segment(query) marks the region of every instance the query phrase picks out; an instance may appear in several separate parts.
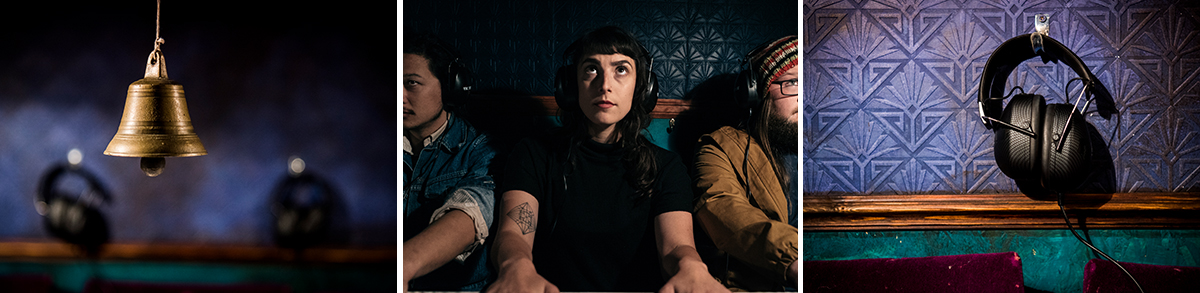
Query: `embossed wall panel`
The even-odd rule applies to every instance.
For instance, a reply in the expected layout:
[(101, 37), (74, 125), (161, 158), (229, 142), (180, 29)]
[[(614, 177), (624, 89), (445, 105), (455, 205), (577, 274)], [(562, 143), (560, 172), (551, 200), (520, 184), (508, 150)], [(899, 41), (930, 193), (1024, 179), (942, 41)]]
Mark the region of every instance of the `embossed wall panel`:
[(537, 95), (553, 95), (554, 72), (565, 63), (561, 55), (564, 48), (588, 30), (607, 25), (619, 26), (631, 32), (647, 47), (654, 59), (653, 71), (659, 76), (661, 98), (680, 99), (702, 82), (721, 74), (736, 74), (740, 69), (740, 60), (745, 53), (760, 43), (786, 35), (797, 35), (797, 1), (774, 0), (770, 1), (405, 1), (402, 24), (404, 32), (431, 32), (457, 48), (467, 61), (468, 67), (478, 78), (476, 90), (481, 93), (519, 93)]
[[(941, 0), (869, 1), (803, 1), (804, 41), (804, 192), (810, 196), (828, 193), (890, 194), (949, 193), (1017, 193), (1014, 182), (998, 170), (993, 154), (993, 133), (981, 125), (976, 101), (981, 70), (995, 47), (1007, 39), (1033, 31), (1033, 14), (1051, 14), (1049, 35), (1075, 52), (1111, 92), (1121, 114), (1107, 121), (1090, 106), (1086, 118), (1103, 137), (1111, 161), (1101, 155), (1094, 162), (1113, 165), (1095, 173), (1084, 189), (1111, 192), (1200, 191), (1200, 80), (1200, 5), (1185, 1), (1067, 1), (1053, 0), (947, 1)], [(1023, 62), (1008, 78), (1008, 85), (1046, 96), (1047, 103), (1065, 103), (1081, 92), (1080, 82), (1067, 83), (1077, 75), (1065, 65), (1032, 61)]]

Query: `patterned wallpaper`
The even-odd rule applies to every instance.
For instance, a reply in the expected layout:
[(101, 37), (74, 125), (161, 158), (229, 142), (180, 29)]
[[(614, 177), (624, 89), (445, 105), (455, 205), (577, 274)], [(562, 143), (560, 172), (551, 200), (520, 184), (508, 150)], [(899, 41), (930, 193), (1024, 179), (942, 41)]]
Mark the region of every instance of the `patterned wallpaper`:
[(526, 94), (548, 96), (553, 95), (553, 76), (559, 66), (565, 65), (561, 57), (564, 48), (588, 30), (608, 25), (620, 26), (635, 35), (650, 51), (654, 59), (653, 70), (660, 77), (660, 98), (680, 99), (702, 82), (721, 74), (736, 74), (740, 69), (740, 58), (759, 43), (786, 35), (798, 35), (798, 2), (785, 0), (757, 1), (653, 1), (641, 0), (607, 1), (405, 1), (401, 29), (406, 32), (431, 32), (460, 51), (477, 80), (475, 93)]
[[(1111, 192), (1200, 191), (1200, 80), (1196, 80), (1200, 70), (1200, 3), (1187, 1), (975, 0), (831, 1), (803, 1), (804, 49), (803, 153), (805, 194), (842, 193), (968, 193), (1017, 192), (1014, 182), (998, 170), (993, 155), (993, 134), (980, 123), (976, 102), (980, 74), (993, 49), (1007, 39), (1033, 31), (1033, 15), (1043, 13), (1050, 14), (1049, 34), (1079, 55), (1112, 94), (1121, 114), (1106, 121), (1089, 106), (1087, 118), (1108, 148), (1092, 160), (1100, 164), (1087, 187)], [(1067, 101), (1066, 82), (1077, 75), (1064, 65), (1033, 60), (1021, 64), (1008, 79), (1008, 86), (1020, 85), (1027, 91), (1046, 96), (1047, 103), (1063, 103)], [(1071, 97), (1078, 95), (1080, 82), (1070, 86)]]

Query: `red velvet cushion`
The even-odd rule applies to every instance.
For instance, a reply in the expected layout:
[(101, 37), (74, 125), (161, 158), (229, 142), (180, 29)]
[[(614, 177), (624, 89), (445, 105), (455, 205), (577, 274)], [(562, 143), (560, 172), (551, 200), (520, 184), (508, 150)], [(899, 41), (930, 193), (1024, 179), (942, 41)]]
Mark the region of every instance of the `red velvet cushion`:
[[(1196, 267), (1168, 266), (1120, 262), (1138, 281), (1144, 291), (1157, 293), (1166, 292), (1200, 292), (1200, 268)], [(1106, 292), (1138, 292), (1137, 288), (1129, 277), (1110, 261), (1103, 259), (1093, 259), (1085, 265), (1083, 287), (1085, 293)]]
[(9, 275), (5, 276), (0, 276), (0, 292), (27, 293), (32, 293), (51, 292), (53, 285), (52, 279), (48, 276), (44, 275)]
[(825, 261), (804, 261), (804, 292), (1024, 292), (1022, 268), (1019, 256), (1014, 252), (891, 259), (872, 259)]

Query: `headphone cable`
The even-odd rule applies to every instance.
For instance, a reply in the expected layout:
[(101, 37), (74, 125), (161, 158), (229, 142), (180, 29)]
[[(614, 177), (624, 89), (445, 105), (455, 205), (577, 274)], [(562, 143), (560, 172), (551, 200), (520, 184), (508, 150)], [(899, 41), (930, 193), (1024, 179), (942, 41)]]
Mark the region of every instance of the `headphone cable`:
[(1120, 269), (1132, 280), (1139, 291), (1143, 293), (1145, 292), (1138, 281), (1119, 263), (1113, 258), (1108, 255), (1083, 238), (1073, 229), (1063, 204), (1063, 193), (1059, 192), (1058, 195), (1058, 205), (1069, 229), (1078, 240), (1092, 250), (1110, 261)]

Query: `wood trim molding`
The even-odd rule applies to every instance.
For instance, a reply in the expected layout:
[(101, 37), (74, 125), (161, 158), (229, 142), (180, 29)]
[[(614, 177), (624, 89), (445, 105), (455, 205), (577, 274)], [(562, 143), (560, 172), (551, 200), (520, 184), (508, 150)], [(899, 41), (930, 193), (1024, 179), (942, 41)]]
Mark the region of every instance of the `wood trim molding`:
[[(471, 103), (472, 107), (479, 107), (485, 109), (510, 109), (514, 107), (527, 107), (530, 109), (512, 109), (514, 113), (520, 114), (531, 115), (554, 116), (558, 115), (558, 107), (554, 96), (512, 95), (502, 95), (474, 94), (469, 97), (468, 103)], [(660, 98), (655, 108), (651, 113), (652, 118), (659, 119), (666, 119), (673, 118), (690, 108), (690, 101), (679, 99), (668, 99)]]
[[(103, 260), (177, 261), (220, 262), (287, 262), (300, 261), (308, 263), (332, 263), (353, 264), (394, 263), (398, 258), (396, 247), (376, 248), (312, 248), (299, 251), (274, 247), (219, 245), (179, 244), (152, 244), (114, 243), (105, 245), (97, 259)], [(69, 260), (85, 258), (76, 247), (62, 242), (16, 241), (0, 242), (0, 260)]]
[[(803, 201), (803, 231), (848, 231), (952, 229), (1064, 229), (1066, 224), (1055, 200), (1035, 200), (1020, 194), (914, 195), (823, 195), (805, 194)], [(1184, 192), (1180, 193), (1146, 193), (1078, 194), (1066, 195), (1065, 207), (1074, 225), (1082, 225), (1089, 229), (1200, 229), (1200, 192)]]

